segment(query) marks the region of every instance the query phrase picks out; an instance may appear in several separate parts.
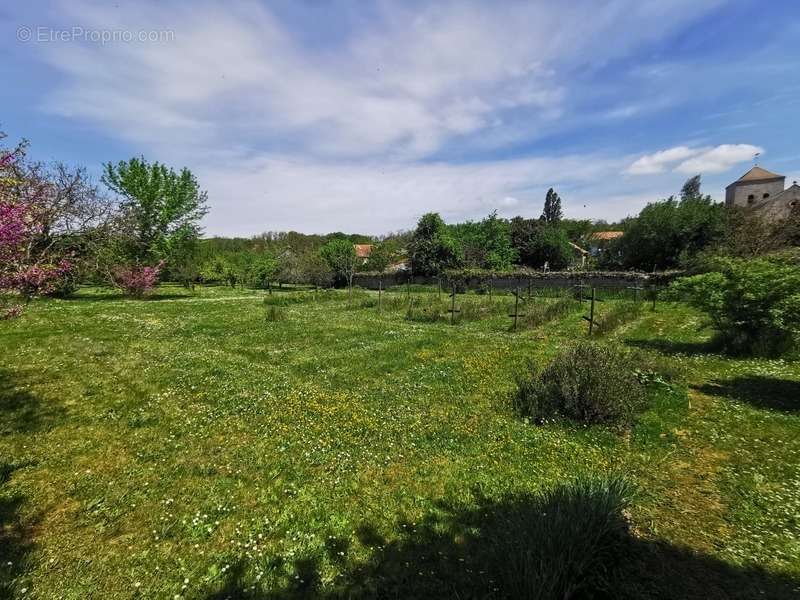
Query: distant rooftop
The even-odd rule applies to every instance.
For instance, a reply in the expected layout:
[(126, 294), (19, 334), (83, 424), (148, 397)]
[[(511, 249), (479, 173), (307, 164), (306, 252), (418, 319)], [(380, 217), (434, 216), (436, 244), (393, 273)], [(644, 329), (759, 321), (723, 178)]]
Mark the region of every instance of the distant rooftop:
[(590, 235), (590, 239), (600, 241), (606, 241), (616, 239), (623, 236), (623, 231), (601, 231), (599, 232), (595, 232)]

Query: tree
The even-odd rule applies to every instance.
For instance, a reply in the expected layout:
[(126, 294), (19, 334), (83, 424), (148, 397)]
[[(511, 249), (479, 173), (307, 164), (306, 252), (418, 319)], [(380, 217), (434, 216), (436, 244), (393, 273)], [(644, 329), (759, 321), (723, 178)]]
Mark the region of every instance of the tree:
[(713, 248), (714, 252), (742, 258), (751, 258), (773, 252), (790, 243), (786, 237), (782, 227), (783, 223), (774, 223), (767, 218), (757, 212), (739, 207), (731, 207), (725, 210), (724, 221), (724, 232), (719, 244)]
[(238, 283), (242, 281), (245, 275), (241, 266), (236, 259), (236, 255), (224, 254), (218, 254), (207, 260), (202, 266), (200, 270), (200, 276), (205, 283), (225, 283), (233, 287)]
[[(35, 296), (52, 292), (71, 271), (72, 265), (66, 256), (56, 247), (54, 242), (42, 243), (48, 224), (47, 217), (49, 182), (39, 177), (37, 171), (25, 162), (27, 143), (23, 142), (11, 150), (0, 148), (0, 291), (16, 292), (27, 301)], [(8, 305), (4, 303), (0, 309), (0, 318), (8, 318), (18, 315), (23, 308), (19, 305)], [(4, 134), (0, 133), (0, 141), (4, 138)]]
[(511, 242), (510, 227), (508, 221), (497, 217), (497, 212), (493, 210), (481, 223), (481, 233), (485, 251), (484, 268), (497, 271), (506, 271), (511, 269), (518, 258), (518, 253)]
[(690, 178), (683, 184), (680, 195), (682, 201), (701, 197), (701, 175), (699, 174)]
[(271, 290), (271, 283), (277, 275), (278, 271), (278, 261), (269, 253), (263, 252), (252, 256), (247, 267), (247, 278), (250, 285), (258, 288)]
[(673, 197), (660, 201), (648, 204), (637, 217), (626, 222), (625, 233), (616, 245), (622, 257), (622, 262), (625, 267), (645, 270), (671, 268), (692, 259), (702, 250), (721, 238), (724, 231), (724, 207), (714, 202), (709, 196), (689, 198), (679, 201)]
[(561, 219), (558, 224), (561, 229), (565, 232), (569, 240), (574, 242), (580, 244), (595, 230), (598, 224), (601, 228), (603, 225), (602, 221), (595, 223), (588, 219)]
[(333, 239), (324, 245), (320, 250), (320, 254), (326, 261), (336, 276), (342, 278), (347, 282), (348, 290), (348, 302), (352, 296), (352, 282), (358, 263), (358, 261), (353, 243), (346, 239)]
[(196, 179), (189, 169), (184, 168), (178, 173), (164, 165), (157, 162), (150, 164), (143, 158), (133, 158), (128, 161), (120, 161), (117, 165), (105, 164), (102, 180), (109, 189), (121, 197), (121, 208), (126, 218), (126, 238), (123, 245), (128, 259), (134, 262), (155, 262), (159, 260), (174, 261), (187, 251), (200, 234), (200, 221), (207, 211), (207, 193), (200, 190)]
[(453, 235), (457, 239), (463, 253), (463, 260), (466, 267), (478, 268), (499, 271), (510, 270), (518, 257), (517, 251), (512, 244), (509, 223), (505, 220), (498, 217), (495, 210), (481, 221), (477, 223), (469, 221), (452, 226)]
[(329, 287), (333, 282), (333, 274), (326, 260), (322, 257), (318, 251), (308, 250), (301, 255), (299, 259), (300, 270), (302, 274), (303, 281), (317, 287)]
[(413, 234), (410, 246), (410, 253), (412, 272), (421, 275), (437, 275), (446, 269), (460, 267), (462, 260), (461, 248), (449, 231), (438, 213), (427, 213), (421, 217)]
[(557, 224), (562, 218), (561, 200), (558, 194), (554, 190), (552, 187), (547, 191), (543, 212), (540, 219), (549, 224)]
[(510, 235), (513, 246), (518, 253), (520, 264), (533, 268), (541, 268), (546, 262), (552, 269), (562, 269), (570, 264), (574, 256), (574, 250), (569, 244), (569, 240), (565, 232), (559, 226), (547, 224), (540, 220), (515, 217), (510, 224)]
[(366, 269), (380, 274), (384, 273), (391, 263), (396, 251), (394, 245), (390, 240), (373, 244), (371, 251), (366, 263)]
[(292, 249), (287, 248), (277, 256), (278, 269), (277, 274), (279, 285), (280, 287), (285, 283), (302, 283), (302, 275), (298, 255)]

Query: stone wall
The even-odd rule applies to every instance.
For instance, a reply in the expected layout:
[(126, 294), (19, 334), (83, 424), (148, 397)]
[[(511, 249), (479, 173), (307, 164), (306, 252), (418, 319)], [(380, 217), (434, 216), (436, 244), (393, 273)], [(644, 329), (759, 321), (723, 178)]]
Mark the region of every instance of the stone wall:
[[(779, 195), (784, 189), (784, 178), (776, 179), (777, 180), (750, 183), (746, 182), (738, 183), (734, 186), (726, 190), (726, 206), (747, 207), (759, 204), (765, 200), (764, 194), (769, 194), (770, 198)], [(753, 195), (753, 199), (749, 200), (749, 195)]]

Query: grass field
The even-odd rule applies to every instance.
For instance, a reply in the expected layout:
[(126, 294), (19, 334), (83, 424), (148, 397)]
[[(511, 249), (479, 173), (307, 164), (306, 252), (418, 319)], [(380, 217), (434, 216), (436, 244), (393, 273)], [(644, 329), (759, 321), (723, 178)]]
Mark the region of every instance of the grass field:
[[(735, 360), (711, 353), (702, 317), (680, 304), (647, 305), (604, 336), (652, 354), (683, 375), (673, 385), (652, 385), (649, 408), (630, 431), (526, 423), (509, 408), (516, 373), (555, 354), (561, 343), (586, 335), (580, 306), (526, 310), (546, 315), (510, 333), (510, 297), (465, 297), (461, 323), (449, 325), (446, 301), (421, 292), (411, 313), (401, 291), (386, 294), (379, 313), (374, 293), (358, 292), (349, 306), (343, 293), (276, 292), (265, 307), (263, 292), (203, 287), (194, 293), (166, 285), (151, 300), (125, 300), (110, 291), (86, 289), (73, 299), (35, 301), (19, 320), (0, 323), (0, 597), (60, 598), (391, 597), (493, 597), (499, 594), (467, 535), (513, 494), (541, 491), (584, 474), (619, 473), (638, 488), (629, 516), (633, 540), (615, 598), (794, 598), (800, 594), (800, 363), (790, 360)], [(598, 310), (610, 312), (619, 301), (609, 300)]]

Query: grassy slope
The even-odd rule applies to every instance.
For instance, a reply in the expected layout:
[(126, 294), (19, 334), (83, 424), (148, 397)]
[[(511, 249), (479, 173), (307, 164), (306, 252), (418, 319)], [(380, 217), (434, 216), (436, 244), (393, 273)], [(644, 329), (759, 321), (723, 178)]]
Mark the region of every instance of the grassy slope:
[[(86, 294), (79, 300), (38, 302), (18, 321), (0, 324), (0, 468), (0, 515), (4, 524), (2, 547), (12, 563), (0, 566), (0, 579), (39, 597), (202, 597), (232, 582), (249, 586), (346, 586), (351, 575), (403, 584), (403, 574), (365, 573), (359, 566), (415, 527), (458, 506), (470, 507), (480, 494), (499, 499), (510, 492), (540, 489), (581, 472), (622, 470), (642, 489), (631, 516), (644, 547), (630, 562), (629, 594), (661, 597), (679, 574), (687, 595), (701, 593), (711, 580), (722, 598), (779, 576), (800, 578), (800, 419), (797, 362), (736, 361), (705, 353), (699, 317), (681, 306), (663, 306), (611, 335), (635, 345), (653, 347), (687, 368), (690, 391), (662, 389), (632, 434), (621, 437), (603, 430), (529, 426), (511, 415), (505, 401), (528, 357), (540, 362), (554, 353), (559, 342), (584, 334), (579, 311), (537, 329), (511, 334), (504, 314), (456, 326), (406, 321), (402, 310), (348, 309), (342, 300), (285, 306), (286, 320), (267, 324), (258, 294), (206, 288), (190, 299), (170, 288), (158, 299), (137, 302)], [(751, 567), (767, 568), (773, 576), (750, 572)]]

